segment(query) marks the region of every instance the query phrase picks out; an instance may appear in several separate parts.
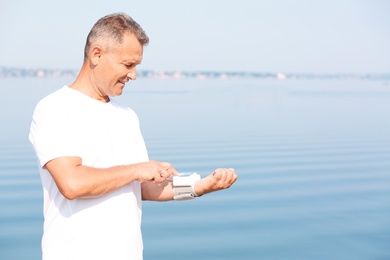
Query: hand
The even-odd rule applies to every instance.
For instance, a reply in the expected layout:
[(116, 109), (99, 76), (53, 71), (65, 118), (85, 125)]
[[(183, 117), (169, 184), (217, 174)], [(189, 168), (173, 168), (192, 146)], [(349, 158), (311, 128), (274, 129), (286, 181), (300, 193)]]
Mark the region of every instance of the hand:
[(151, 160), (151, 161), (141, 163), (137, 164), (137, 168), (136, 173), (139, 177), (137, 178), (141, 183), (145, 181), (152, 181), (156, 183), (160, 183), (165, 181), (169, 176), (174, 175), (178, 175), (178, 172), (174, 169), (170, 163), (166, 162), (160, 162)]
[(215, 170), (212, 174), (198, 181), (195, 186), (195, 192), (199, 195), (201, 195), (212, 192), (229, 188), (237, 179), (238, 177), (233, 168), (220, 168)]

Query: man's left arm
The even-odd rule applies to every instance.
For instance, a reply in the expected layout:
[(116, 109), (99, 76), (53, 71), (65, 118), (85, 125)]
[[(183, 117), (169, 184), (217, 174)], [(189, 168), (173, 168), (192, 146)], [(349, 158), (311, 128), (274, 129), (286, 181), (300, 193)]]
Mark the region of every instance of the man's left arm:
[[(194, 188), (195, 193), (199, 196), (209, 193), (229, 188), (237, 179), (238, 177), (233, 168), (217, 168), (213, 173), (206, 177), (201, 179), (195, 183)], [(173, 200), (174, 193), (173, 188), (173, 183), (171, 179), (168, 179), (161, 183), (155, 183), (151, 181), (147, 181), (142, 183), (142, 200), (161, 201), (166, 201)]]

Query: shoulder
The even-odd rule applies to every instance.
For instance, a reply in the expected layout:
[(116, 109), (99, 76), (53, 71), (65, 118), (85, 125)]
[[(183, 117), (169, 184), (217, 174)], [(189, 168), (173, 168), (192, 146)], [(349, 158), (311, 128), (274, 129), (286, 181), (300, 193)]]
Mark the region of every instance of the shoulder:
[(67, 97), (67, 88), (69, 88), (65, 86), (61, 88), (48, 95), (39, 101), (36, 107), (37, 109), (41, 108), (45, 108), (46, 109), (50, 107), (54, 107), (59, 106), (59, 105), (67, 100), (66, 95)]
[(72, 93), (68, 87), (66, 86), (61, 88), (48, 95), (39, 101), (36, 106), (33, 113), (33, 119), (39, 121), (40, 119), (45, 120), (56, 121), (57, 117), (65, 118), (69, 115), (70, 111), (76, 109), (78, 103), (80, 103), (76, 101), (78, 100), (73, 97)]

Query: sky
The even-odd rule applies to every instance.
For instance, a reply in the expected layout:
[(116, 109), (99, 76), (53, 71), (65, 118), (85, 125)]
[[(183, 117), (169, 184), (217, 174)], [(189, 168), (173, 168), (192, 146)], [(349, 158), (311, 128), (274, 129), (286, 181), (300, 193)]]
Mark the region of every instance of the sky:
[(229, 71), (307, 73), (390, 73), (390, 0), (295, 0), (239, 0), (93, 0), (69, 0), (65, 1), (43, 0), (0, 0), (0, 66), (23, 68), (76, 69), (81, 67), (86, 36), (95, 22), (104, 15), (116, 12), (125, 12), (134, 18), (143, 28), (150, 37), (150, 44), (144, 48), (144, 59), (138, 69), (144, 70), (187, 71)]

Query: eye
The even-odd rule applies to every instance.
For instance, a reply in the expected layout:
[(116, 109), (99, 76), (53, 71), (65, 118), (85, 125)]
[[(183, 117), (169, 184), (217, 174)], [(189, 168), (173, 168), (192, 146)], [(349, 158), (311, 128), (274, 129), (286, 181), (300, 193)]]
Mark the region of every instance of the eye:
[(136, 64), (124, 64), (127, 69), (132, 69), (135, 65)]

